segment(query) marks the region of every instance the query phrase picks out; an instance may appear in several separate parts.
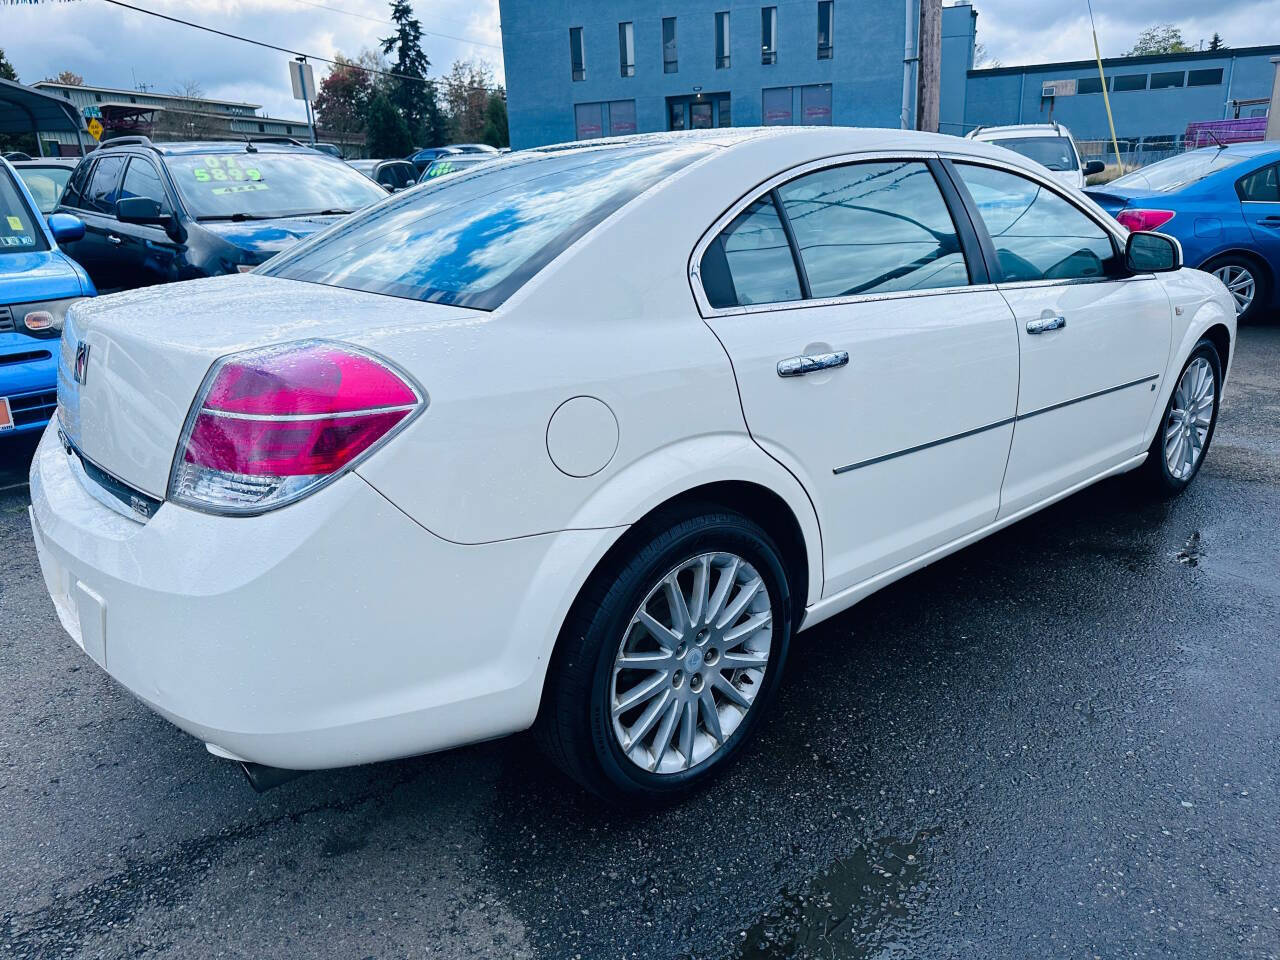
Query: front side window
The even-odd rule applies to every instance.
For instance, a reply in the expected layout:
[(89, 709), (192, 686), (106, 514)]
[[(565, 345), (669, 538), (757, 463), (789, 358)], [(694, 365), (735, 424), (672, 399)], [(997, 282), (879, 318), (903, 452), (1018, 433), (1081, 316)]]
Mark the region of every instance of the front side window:
[(631, 77), (635, 75), (634, 23), (630, 22), (621, 22), (618, 26), (619, 41), (620, 73), (622, 77)]
[(392, 296), (492, 311), (578, 239), (646, 190), (707, 155), (713, 148), (697, 145), (666, 145), (655, 147), (617, 147), (498, 158), (475, 167), (464, 176), (439, 178), (431, 187), (398, 194), (273, 258), (263, 270), (269, 275)]
[(349, 213), (385, 197), (387, 193), (365, 175), (342, 162), (311, 152), (243, 152), (233, 153), (191, 154), (168, 157), (166, 162), (172, 179), (189, 212), (199, 220), (263, 219), (330, 213)]
[(1249, 175), (1240, 180), (1238, 186), (1238, 193), (1242, 201), (1250, 202), (1271, 203), (1280, 203), (1280, 165), (1273, 164)]
[(731, 66), (730, 41), (730, 14), (726, 12), (716, 12), (715, 17), (715, 65), (717, 69), (727, 69)]
[(1075, 171), (1079, 167), (1074, 148), (1070, 139), (1065, 137), (1011, 137), (991, 141), (994, 145), (1011, 150), (1046, 167), (1052, 171)]
[(144, 159), (136, 157), (130, 160), (120, 194), (121, 198), (145, 197), (158, 203), (162, 211), (169, 211), (170, 205), (160, 176), (153, 164)]
[(802, 292), (793, 253), (771, 194), (758, 199), (736, 217), (712, 242), (703, 256), (700, 273), (704, 290), (711, 305), (717, 308), (802, 300)]
[(571, 81), (586, 81), (584, 39), (582, 27), (571, 27), (569, 32), (571, 59)]
[(1082, 211), (1055, 192), (1025, 177), (1005, 171), (966, 163), (957, 163), (955, 167), (974, 200), (993, 242), (1003, 280), (1009, 282), (1103, 278), (1116, 266), (1117, 254), (1110, 234)]
[(777, 60), (777, 6), (762, 7), (762, 19), (761, 38), (762, 64), (767, 65), (775, 64)]
[(28, 205), (20, 189), (7, 170), (0, 168), (0, 255), (28, 252), (47, 249), (47, 242), (36, 217)]
[(120, 177), (126, 158), (122, 156), (108, 156), (100, 159), (94, 169), (84, 204), (85, 209), (104, 214), (114, 215), (115, 205)]
[(818, 0), (818, 18), (817, 59), (832, 59), (833, 51), (834, 0)]
[(676, 17), (667, 17), (662, 20), (663, 42), (663, 55), (664, 73), (677, 73), (678, 65), (676, 29)]
[(789, 221), (809, 283), (811, 296), (819, 299), (968, 285), (969, 276), (958, 234), (937, 183), (925, 163), (917, 161), (865, 162), (825, 169), (801, 177), (779, 188), (779, 195)]

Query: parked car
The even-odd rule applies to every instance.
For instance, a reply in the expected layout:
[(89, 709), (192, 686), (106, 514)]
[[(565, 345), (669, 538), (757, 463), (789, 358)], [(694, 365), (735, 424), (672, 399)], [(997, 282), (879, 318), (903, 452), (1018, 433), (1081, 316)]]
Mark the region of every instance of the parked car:
[(7, 436), (44, 429), (56, 406), (56, 383), (59, 343), (65, 311), (73, 302), (97, 293), (87, 274), (58, 248), (59, 243), (72, 240), (83, 233), (83, 226), (75, 217), (57, 213), (45, 220), (32, 197), (9, 163), (0, 159), (0, 442)]
[(392, 160), (360, 159), (347, 161), (350, 166), (382, 186), (389, 192), (395, 192), (414, 185), (417, 181), (417, 170), (413, 164), (406, 160)]
[(343, 159), (341, 148), (335, 144), (318, 142), (310, 145), (312, 149), (324, 153), (337, 159)]
[(492, 155), (478, 154), (456, 154), (442, 156), (431, 163), (422, 174), (418, 182), (425, 182), (448, 174), (460, 172), (490, 162), (496, 158), (497, 154)]
[(43, 158), (21, 161), (13, 161), (12, 166), (24, 182), (42, 215), (46, 215), (53, 212), (72, 173), (79, 162), (79, 158)]
[(289, 141), (156, 143), (143, 136), (111, 139), (78, 164), (56, 210), (77, 215), (85, 222), (85, 237), (66, 248), (103, 290), (122, 289), (248, 270), (353, 211), (387, 196), (383, 190), (344, 163)]
[(495, 154), (499, 152), (496, 148), (483, 144), (456, 144), (443, 147), (424, 148), (416, 151), (407, 158), (418, 169), (419, 173), (425, 172), (432, 162), (440, 157), (463, 154)]
[(1087, 177), (1103, 172), (1105, 164), (1100, 161), (1082, 162), (1074, 140), (1069, 130), (1059, 123), (981, 127), (969, 133), (968, 138), (981, 142), (992, 143), (1015, 152), (1042, 165), (1053, 173), (1055, 179), (1062, 184), (1079, 189), (1085, 186)]
[(1217, 276), (1232, 293), (1241, 320), (1248, 322), (1280, 307), (1280, 143), (1259, 142), (1199, 149), (1146, 166), (1089, 191), (1092, 198), (1130, 230), (1161, 230), (1180, 240), (1187, 263)]
[(252, 274), (185, 283), (162, 297), (140, 292), (77, 305), (68, 316), (61, 412), (36, 453), (30, 484), (35, 545), (63, 624), (85, 652), (129, 690), (222, 756), (293, 770), (366, 763), (534, 729), (552, 759), (589, 788), (615, 798), (673, 796), (707, 781), (751, 740), (779, 686), (792, 634), (828, 619), (879, 588), (1103, 478), (1140, 468), (1153, 494), (1176, 494), (1193, 481), (1211, 441), (1236, 330), (1232, 300), (1214, 278), (1182, 267), (1174, 239), (1124, 231), (1105, 212), (1028, 161), (985, 144), (905, 131), (810, 127), (639, 136), (511, 156), (468, 174), (398, 195), (295, 247)]

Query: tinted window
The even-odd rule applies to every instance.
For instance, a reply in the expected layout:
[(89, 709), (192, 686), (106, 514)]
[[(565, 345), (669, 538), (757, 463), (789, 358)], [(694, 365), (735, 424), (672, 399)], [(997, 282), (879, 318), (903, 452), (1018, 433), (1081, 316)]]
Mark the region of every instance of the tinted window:
[(707, 154), (711, 148), (699, 146), (616, 148), (533, 155), (517, 155), (480, 164), (464, 176), (440, 178), (432, 187), (399, 194), (270, 260), (265, 272), (272, 275), (414, 299), (493, 310), (582, 235), (645, 190)]
[(126, 172), (121, 192), (121, 198), (136, 197), (144, 197), (155, 200), (163, 210), (168, 210), (170, 205), (159, 174), (153, 164), (140, 158), (132, 158)]
[(676, 17), (671, 17), (663, 18), (662, 25), (664, 73), (675, 73), (678, 69), (676, 26)]
[(64, 204), (75, 206), (83, 206), (81, 195), (87, 184), (90, 170), (93, 164), (92, 160), (84, 160), (76, 167), (68, 184), (62, 200)]
[(367, 177), (344, 163), (315, 152), (241, 152), (170, 156), (167, 163), (170, 174), (189, 210), (199, 219), (229, 219), (239, 216), (264, 219), (320, 213), (324, 211), (351, 212), (386, 196), (385, 192)]
[(55, 208), (72, 171), (71, 168), (59, 166), (25, 166), (17, 167), (17, 172), (36, 202), (37, 207), (42, 214), (48, 214)]
[(1152, 73), (1150, 81), (1150, 89), (1156, 89), (1182, 87), (1184, 83), (1184, 73), (1180, 71), (1175, 72), (1168, 72)]
[(0, 255), (48, 249), (46, 240), (35, 216), (28, 206), (17, 185), (6, 170), (0, 167)]
[(122, 169), (127, 159), (123, 156), (109, 156), (100, 158), (94, 169), (87, 193), (87, 199), (82, 205), (87, 209), (106, 214), (114, 214), (114, 205), (117, 198), (117, 187)]
[(734, 219), (713, 242), (704, 255), (701, 270), (704, 289), (712, 306), (720, 307), (801, 300), (802, 293), (793, 255), (776, 208), (770, 195), (759, 199)]
[(1188, 75), (1188, 86), (1201, 86), (1218, 85), (1222, 84), (1224, 72), (1222, 68), (1209, 69), (1191, 70)]
[(1053, 280), (1104, 277), (1116, 256), (1110, 234), (1079, 209), (1056, 193), (1024, 177), (999, 170), (967, 164), (957, 164), (956, 168), (972, 195), (994, 244), (1003, 279), (1007, 281)]
[(938, 185), (923, 162), (887, 162), (856, 164), (818, 171), (786, 184), (778, 190), (797, 243), (813, 297), (820, 298), (966, 285), (970, 280), (958, 237)]
[(1103, 88), (1101, 78), (1094, 76), (1089, 77), (1079, 78), (1077, 81), (1077, 94), (1081, 95), (1090, 94), (1101, 93)]
[(585, 81), (585, 58), (583, 28), (579, 27), (574, 27), (569, 30), (571, 53), (571, 77), (573, 81)]
[(1243, 178), (1239, 183), (1239, 195), (1242, 200), (1253, 202), (1280, 203), (1280, 166), (1272, 165), (1257, 171)]
[(1132, 75), (1118, 75), (1114, 78), (1113, 85), (1113, 89), (1117, 92), (1143, 90), (1147, 89), (1147, 82), (1148, 78), (1146, 74), (1134, 74)]
[(1079, 168), (1076, 155), (1070, 139), (1063, 137), (1016, 137), (989, 141), (997, 146), (1009, 149), (1042, 165), (1053, 171), (1073, 171)]

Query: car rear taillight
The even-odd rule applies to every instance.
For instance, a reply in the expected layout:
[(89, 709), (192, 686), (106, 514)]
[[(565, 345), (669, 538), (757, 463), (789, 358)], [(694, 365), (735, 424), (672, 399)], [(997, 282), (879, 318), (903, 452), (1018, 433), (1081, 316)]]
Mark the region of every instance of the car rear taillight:
[(210, 371), (189, 415), (171, 474), (169, 500), (208, 512), (254, 515), (296, 501), (344, 472), (425, 407), (424, 394), (386, 361), (346, 345), (311, 340), (223, 357)]
[(1157, 230), (1174, 218), (1175, 213), (1171, 211), (1148, 209), (1123, 209), (1115, 216), (1118, 222), (1131, 231), (1152, 231)]

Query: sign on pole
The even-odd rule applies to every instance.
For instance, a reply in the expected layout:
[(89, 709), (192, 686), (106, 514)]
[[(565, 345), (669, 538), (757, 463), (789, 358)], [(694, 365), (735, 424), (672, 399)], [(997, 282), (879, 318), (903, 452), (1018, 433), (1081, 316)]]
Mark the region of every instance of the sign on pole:
[(309, 63), (296, 60), (290, 60), (289, 64), (293, 98), (311, 102), (315, 97), (315, 89), (314, 73), (312, 67)]
[(98, 118), (94, 117), (89, 122), (87, 128), (89, 134), (93, 137), (95, 141), (100, 141), (104, 131), (104, 127)]

